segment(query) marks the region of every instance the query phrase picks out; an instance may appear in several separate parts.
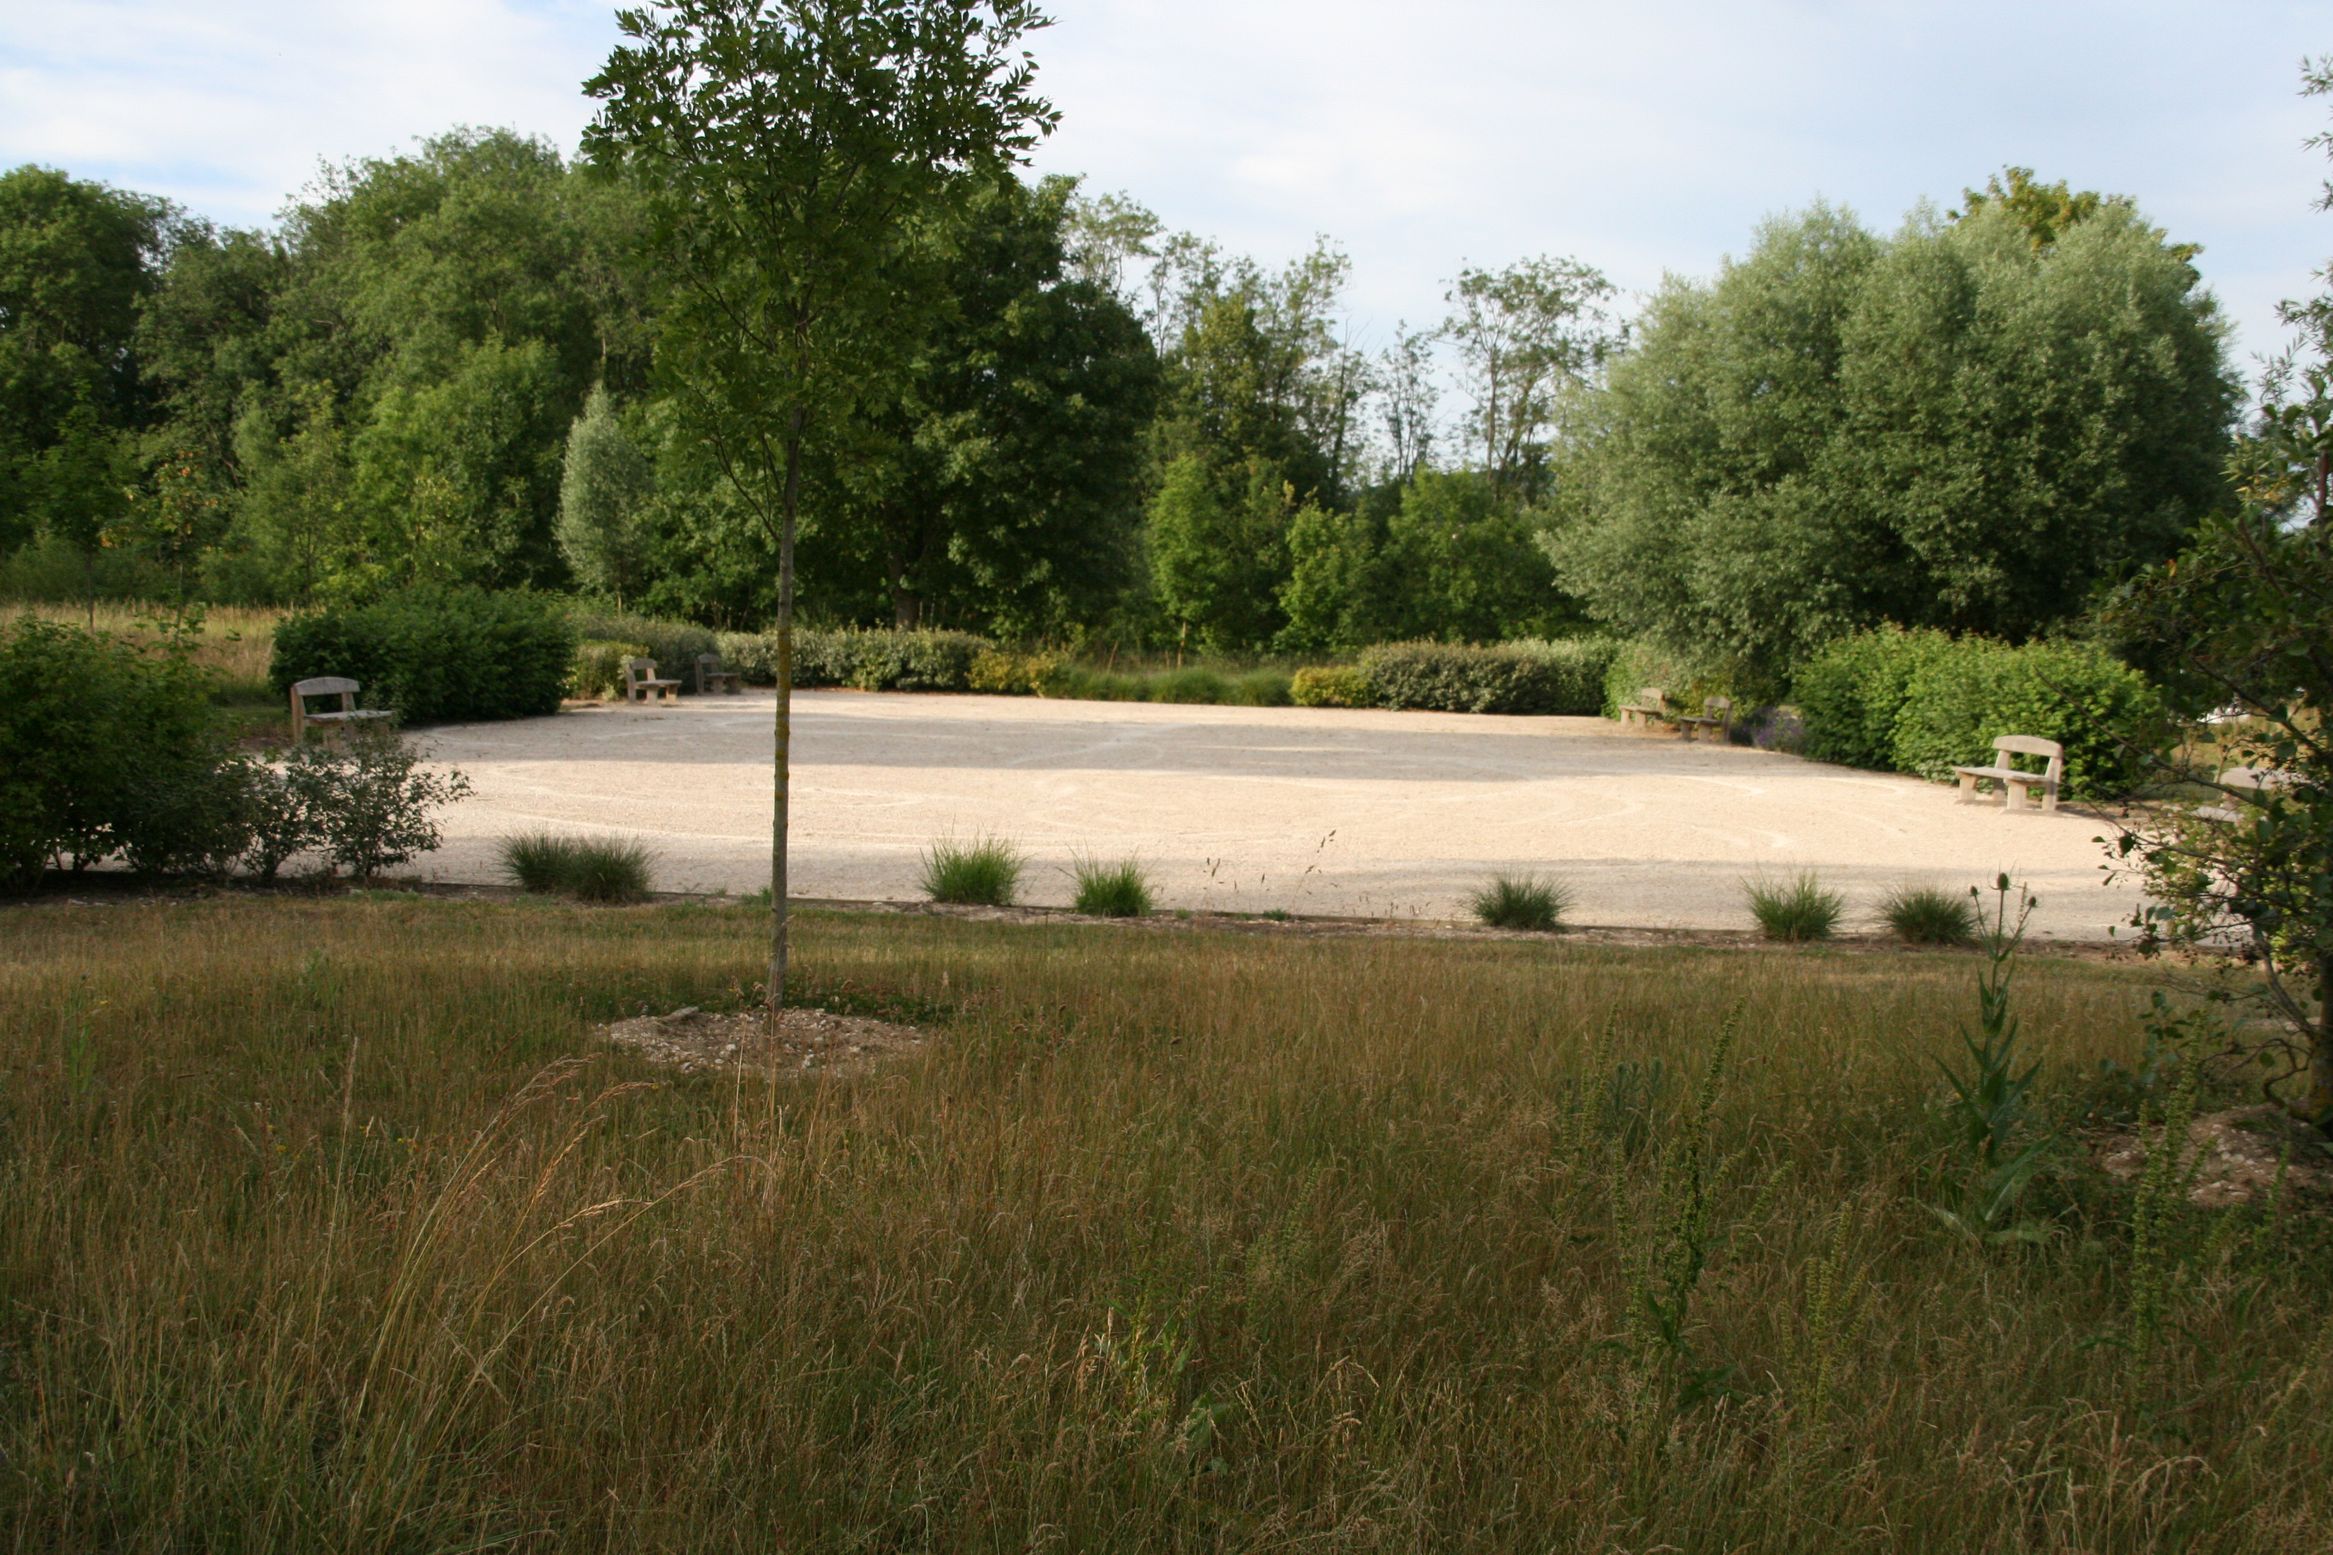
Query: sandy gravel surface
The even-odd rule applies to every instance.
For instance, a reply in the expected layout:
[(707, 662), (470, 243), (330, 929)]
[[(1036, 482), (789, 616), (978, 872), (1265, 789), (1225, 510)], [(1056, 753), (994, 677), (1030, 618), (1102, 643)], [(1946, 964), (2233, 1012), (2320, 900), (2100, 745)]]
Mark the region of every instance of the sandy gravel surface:
[[(792, 889), (797, 896), (914, 899), (921, 851), (934, 837), (989, 832), (1016, 840), (1030, 856), (1022, 898), (1041, 905), (1068, 903), (1072, 857), (1140, 855), (1169, 907), (1437, 918), (1463, 916), (1465, 895), (1492, 869), (1541, 869), (1574, 884), (1580, 922), (1655, 928), (1745, 928), (1741, 879), (1811, 868), (1847, 894), (1852, 925), (1899, 882), (1963, 888), (2007, 869), (2041, 895), (2036, 934), (2095, 939), (2131, 911), (2127, 887), (2102, 888), (2101, 819), (2069, 810), (2051, 816), (1956, 804), (1950, 788), (1739, 748), (1619, 730), (1602, 720), (1323, 710), (1195, 707), (821, 691), (796, 696)], [(422, 739), (473, 780), (476, 796), (447, 812), (447, 843), (423, 872), (447, 881), (495, 881), (494, 840), (528, 828), (642, 837), (657, 852), (660, 889), (750, 891), (768, 884), (771, 697), (767, 692), (648, 708), (582, 707), (548, 719), (435, 728)]]

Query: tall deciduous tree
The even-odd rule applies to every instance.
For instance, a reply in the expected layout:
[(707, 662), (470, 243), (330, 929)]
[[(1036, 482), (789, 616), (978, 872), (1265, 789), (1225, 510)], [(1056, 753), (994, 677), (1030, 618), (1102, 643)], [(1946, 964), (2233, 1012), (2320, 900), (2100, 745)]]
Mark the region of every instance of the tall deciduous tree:
[(643, 574), (642, 517), (654, 490), (653, 470), (646, 456), (627, 433), (605, 388), (595, 388), (570, 430), (563, 461), (557, 534), (560, 550), (580, 585), (613, 597), (619, 605), (637, 599)]
[(633, 175), (648, 198), (648, 240), (672, 289), (663, 321), (663, 364), (682, 390), (693, 427), (715, 451), (737, 494), (775, 542), (778, 570), (771, 957), (768, 996), (773, 1022), (782, 1005), (787, 961), (787, 856), (795, 548), (812, 440), (840, 436), (902, 371), (904, 349), (918, 337), (933, 293), (929, 255), (916, 230), (1025, 153), (1054, 122), (1054, 110), (1033, 92), (1034, 65), (1020, 42), (1046, 19), (1024, 0), (663, 0), (618, 13), (624, 42), (585, 87), (603, 105), (586, 138), (591, 156)]
[(1466, 390), (1473, 401), (1472, 441), (1494, 493), (1504, 499), (1530, 501), (1542, 493), (1548, 435), (1560, 391), (1587, 378), (1621, 340), (1622, 332), (1605, 307), (1616, 289), (1598, 270), (1566, 257), (1522, 260), (1498, 271), (1462, 268), (1446, 297), (1451, 309), (1442, 332), (1456, 347)]

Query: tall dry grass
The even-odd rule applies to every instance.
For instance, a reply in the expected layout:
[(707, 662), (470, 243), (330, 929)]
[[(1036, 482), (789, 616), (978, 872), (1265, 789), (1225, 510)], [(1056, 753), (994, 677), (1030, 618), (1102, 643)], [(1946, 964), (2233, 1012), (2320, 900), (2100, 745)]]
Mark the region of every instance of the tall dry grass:
[[(1972, 1247), (1928, 1211), (1958, 1168), (1934, 1064), (1972, 1013), (1970, 959), (1272, 938), (803, 915), (796, 959), (831, 1003), (931, 1022), (940, 1038), (911, 1059), (855, 1075), (739, 1080), (662, 1074), (590, 1043), (595, 1020), (750, 996), (766, 921), (739, 908), (581, 910), (391, 899), (44, 906), (0, 913), (0, 1527), (10, 1548), (1065, 1550), (1285, 1549), (2293, 1551), (2332, 1542), (2333, 1353), (2324, 1337), (2325, 1238), (2244, 1219), (2182, 1219), (2157, 1345), (2127, 1349), (2129, 1196), (2070, 1157), (2026, 1201), (2058, 1229), (2040, 1248)], [(2114, 967), (2037, 961), (2016, 992), (2050, 1105), (2078, 1114), (2098, 1060), (2134, 1058), (2142, 980)]]
[[(221, 699), (238, 702), (273, 701), (268, 675), (274, 632), (286, 612), (272, 608), (206, 606), (192, 650), (195, 661), (217, 673)], [(155, 640), (175, 611), (168, 605), (102, 600), (93, 607), (79, 603), (0, 603), (0, 628), (25, 615), (139, 640)]]

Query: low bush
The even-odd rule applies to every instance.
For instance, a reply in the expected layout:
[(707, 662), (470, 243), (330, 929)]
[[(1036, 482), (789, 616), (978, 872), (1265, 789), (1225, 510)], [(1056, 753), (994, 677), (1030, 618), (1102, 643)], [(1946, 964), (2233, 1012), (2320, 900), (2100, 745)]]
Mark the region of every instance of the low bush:
[(1974, 898), (1968, 893), (1933, 887), (1903, 887), (1891, 892), (1881, 903), (1880, 916), (1893, 934), (1907, 945), (1965, 945), (1975, 943), (1979, 928), (1979, 916)]
[(1808, 871), (1781, 882), (1756, 880), (1744, 881), (1744, 890), (1754, 919), (1766, 939), (1784, 942), (1825, 941), (1833, 936), (1845, 905), (1841, 894), (1824, 888), (1816, 876)]
[(716, 651), (722, 656), (724, 668), (738, 674), (743, 685), (772, 686), (776, 683), (776, 642), (774, 633), (758, 633), (726, 631), (716, 634)]
[(1075, 911), (1089, 915), (1107, 917), (1140, 917), (1151, 913), (1154, 901), (1152, 890), (1138, 860), (1131, 858), (1107, 864), (1085, 858), (1073, 862)]
[(342, 748), (307, 746), (293, 752), (286, 764), (296, 783), (306, 787), (318, 847), (335, 867), (347, 869), (358, 881), (370, 881), (382, 871), (437, 848), (442, 840), (436, 810), (470, 795), (471, 785), (460, 771), (433, 772), (425, 769), (425, 754), (389, 728), (373, 724), (353, 730)]
[(361, 605), (336, 607), (287, 619), (277, 628), (269, 676), (277, 696), (285, 695), (295, 680), (338, 674), (359, 681), (366, 705), (393, 708), (406, 722), (471, 721), (537, 716), (556, 712), (575, 667), (576, 630), (562, 601), (530, 592), (423, 586), (397, 591)]
[(1225, 701), (1231, 705), (1266, 707), (1283, 707), (1292, 705), (1292, 673), (1284, 669), (1264, 667), (1233, 674), (1228, 680)]
[(982, 836), (966, 842), (943, 838), (925, 851), (922, 882), (925, 892), (934, 902), (961, 905), (1006, 906), (1012, 903), (1025, 861), (1020, 851), (1008, 841)]
[(2062, 744), (2065, 755), (2064, 793), (2071, 798), (2106, 798), (2127, 792), (2144, 778), (2148, 755), (2166, 746), (2170, 731), (2161, 699), (2140, 674), (2091, 645), (2031, 644), (2018, 647), (1970, 637), (1924, 663), (1911, 677), (1895, 729), (1893, 755), (1896, 769), (1934, 780), (1948, 779), (1955, 765), (1991, 765), (1994, 738), (2008, 734), (2036, 735)]
[(641, 900), (650, 893), (653, 859), (647, 847), (634, 840), (591, 839), (539, 831), (506, 838), (498, 845), (504, 872), (520, 889), (543, 894), (562, 894), (593, 902), (623, 903)]
[(1563, 920), (1573, 903), (1572, 891), (1561, 883), (1529, 874), (1517, 875), (1499, 873), (1471, 896), (1469, 905), (1475, 916), (1487, 926), (1537, 932), (1556, 932), (1564, 926)]
[[(719, 639), (713, 631), (692, 624), (625, 613), (610, 612), (577, 606), (570, 615), (587, 648), (618, 644), (631, 645), (631, 654), (617, 657), (612, 683), (621, 685), (622, 657), (641, 656), (653, 660), (659, 676), (680, 682), (682, 695), (696, 694), (695, 662), (700, 655), (720, 652)], [(583, 649), (577, 650), (580, 668)]]
[(1147, 699), (1155, 702), (1192, 705), (1220, 705), (1231, 701), (1231, 683), (1223, 674), (1199, 666), (1166, 671), (1149, 678)]
[(225, 867), (243, 847), (244, 780), (212, 711), (209, 676), (172, 645), (145, 646), (55, 623), (25, 618), (0, 639), (0, 883), (29, 888), (50, 865), (69, 861), (76, 870), (118, 854), (144, 870), (211, 872)]
[[(1046, 655), (1003, 655), (990, 640), (973, 634), (949, 631), (799, 627), (794, 632), (794, 686), (801, 688), (848, 687), (861, 690), (955, 692), (1017, 689), (1010, 684), (974, 685), (974, 668), (987, 654), (1003, 659), (1019, 658), (1018, 677), (1026, 686), (1042, 671)], [(720, 633), (714, 644), (727, 669), (737, 672), (746, 684), (775, 685), (777, 635), (770, 633)], [(1007, 682), (1013, 678), (1010, 668), (993, 662), (988, 673)]]
[(1308, 666), (1297, 670), (1291, 678), (1290, 693), (1292, 702), (1297, 706), (1355, 708), (1375, 705), (1369, 678), (1355, 666)]
[(975, 652), (968, 673), (968, 690), (979, 693), (1010, 695), (1035, 695), (1050, 672), (1061, 662), (1060, 655), (1046, 650), (1019, 651), (990, 647)]
[(1803, 753), (1813, 759), (1875, 770), (1891, 770), (1895, 763), (1895, 735), (1912, 679), (1922, 668), (1954, 651), (1950, 635), (1933, 629), (1909, 631), (1892, 625), (1842, 636), (1816, 650), (1795, 672), (1791, 694), (1805, 726)]
[(1724, 695), (1744, 700), (1744, 692), (1734, 684), (1736, 678), (1724, 667), (1645, 639), (1634, 639), (1613, 644), (1603, 664), (1597, 711), (1608, 717), (1617, 717), (1620, 706), (1634, 704), (1641, 689), (1649, 686), (1664, 689), (1673, 705), (1696, 706), (1709, 695)]
[(1388, 643), (1363, 650), (1356, 667), (1366, 681), (1373, 704), (1392, 708), (1462, 712), (1553, 715), (1593, 715), (1602, 707), (1604, 679), (1615, 647), (1609, 640), (1592, 638), (1561, 642), (1525, 641), (1483, 646), (1429, 642)]
[(624, 663), (632, 657), (655, 657), (645, 643), (594, 639), (578, 644), (569, 684), (569, 694), (579, 699), (611, 700), (622, 697)]

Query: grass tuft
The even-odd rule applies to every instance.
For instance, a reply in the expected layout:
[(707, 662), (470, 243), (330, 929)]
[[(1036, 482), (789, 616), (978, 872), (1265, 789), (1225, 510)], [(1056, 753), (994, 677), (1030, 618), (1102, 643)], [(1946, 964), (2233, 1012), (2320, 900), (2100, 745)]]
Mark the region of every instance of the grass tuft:
[(1972, 896), (1935, 887), (1902, 887), (1890, 893), (1880, 905), (1880, 914), (1890, 931), (1906, 944), (1963, 946), (1975, 943), (1978, 930), (1978, 916)]
[(503, 870), (512, 882), (528, 892), (571, 896), (584, 901), (604, 903), (636, 902), (648, 896), (652, 887), (653, 856), (643, 844), (633, 840), (589, 839), (538, 831), (505, 838), (499, 845)]
[(1530, 874), (1514, 875), (1499, 873), (1469, 899), (1474, 915), (1488, 926), (1537, 932), (1558, 932), (1563, 926), (1563, 918), (1573, 904), (1572, 891), (1560, 882)]
[(1813, 872), (1803, 872), (1786, 881), (1747, 880), (1743, 884), (1752, 914), (1764, 936), (1770, 940), (1796, 943), (1832, 938), (1845, 905), (1842, 894), (1825, 889)]
[(1012, 843), (985, 835), (966, 841), (942, 838), (925, 851), (922, 886), (933, 902), (961, 905), (1007, 906), (1012, 903), (1026, 859)]
[(1114, 864), (1083, 858), (1072, 864), (1076, 885), (1074, 905), (1078, 912), (1095, 916), (1125, 918), (1147, 916), (1154, 906), (1153, 892), (1138, 859), (1130, 857)]

